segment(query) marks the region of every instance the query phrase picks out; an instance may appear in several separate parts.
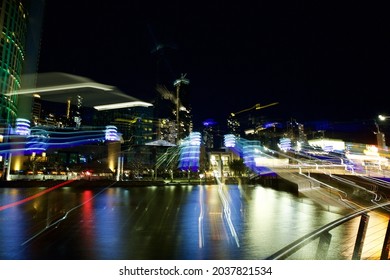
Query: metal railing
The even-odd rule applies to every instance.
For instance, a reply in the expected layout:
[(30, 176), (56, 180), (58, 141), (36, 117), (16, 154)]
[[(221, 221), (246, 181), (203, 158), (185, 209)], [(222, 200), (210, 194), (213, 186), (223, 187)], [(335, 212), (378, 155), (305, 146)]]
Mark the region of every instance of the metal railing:
[[(315, 259), (321, 260), (323, 259), (327, 259), (329, 249), (332, 239), (332, 235), (330, 231), (342, 225), (351, 220), (360, 216), (360, 221), (351, 257), (352, 260), (359, 260), (362, 256), (362, 252), (368, 226), (370, 216), (367, 214), (373, 211), (390, 205), (390, 201), (370, 207), (355, 212), (334, 221), (304, 236), (293, 242), (266, 258), (269, 260), (280, 260), (287, 259), (309, 244), (318, 239), (319, 239), (315, 255)], [(387, 260), (390, 258), (389, 254), (390, 244), (390, 219), (387, 223), (386, 233), (382, 236), (383, 240), (382, 249), (380, 255), (380, 260)]]

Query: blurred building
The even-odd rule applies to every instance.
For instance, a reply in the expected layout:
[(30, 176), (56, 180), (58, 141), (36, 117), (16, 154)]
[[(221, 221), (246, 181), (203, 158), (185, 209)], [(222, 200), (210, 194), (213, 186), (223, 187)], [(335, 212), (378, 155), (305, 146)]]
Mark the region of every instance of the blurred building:
[(26, 47), (27, 25), (28, 21), (27, 10), (21, 1), (11, 0), (5, 0), (0, 2), (0, 25), (1, 29), (0, 38), (1, 69), (0, 74), (0, 118), (1, 122), (10, 124), (15, 122), (17, 115), (17, 109), (18, 97), (14, 92), (20, 89), (21, 85), (21, 77), (26, 55)]
[(0, 26), (1, 30), (0, 37), (0, 61), (1, 65), (0, 74), (0, 123), (14, 124), (17, 114), (18, 97), (16, 91), (20, 89), (22, 84), (21, 77), (26, 62), (27, 50), (28, 25), (30, 21), (29, 14), (29, 1), (9, 0), (4, 0), (0, 2)]
[(153, 112), (153, 106), (147, 107), (136, 106), (133, 107), (109, 110), (97, 111), (95, 112), (89, 125), (106, 126), (108, 123), (115, 126), (121, 134), (123, 139), (125, 148), (134, 145), (142, 145), (156, 139)]
[[(112, 173), (118, 170), (120, 159), (124, 145), (133, 145), (153, 140), (153, 105), (123, 93), (115, 87), (98, 83), (90, 79), (65, 73), (41, 73), (36, 75), (36, 85), (32, 88), (25, 88), (18, 91), (24, 95), (32, 97), (33, 103), (30, 109), (32, 120), (19, 118), (13, 131), (18, 138), (18, 143), (24, 143), (24, 150), (19, 148), (20, 155), (12, 155), (12, 161), (9, 168), (11, 174), (17, 174), (23, 170), (30, 169), (33, 165), (36, 172), (40, 168), (66, 168), (70, 166), (78, 166), (81, 171), (81, 166), (110, 169)], [(31, 75), (27, 74), (22, 77), (29, 79)], [(9, 151), (13, 152), (15, 147), (10, 146)]]
[[(38, 64), (41, 34), (41, 26), (43, 18), (44, 0), (1, 0), (0, 5), (0, 102), (0, 141), (8, 143), (13, 130), (18, 131), (15, 127), (18, 118), (28, 120), (19, 122), (25, 130), (18, 130), (24, 132), (29, 131), (29, 124), (31, 117), (32, 95), (21, 95), (20, 90), (34, 87), (35, 83), (35, 76)], [(2, 173), (6, 170), (9, 160), (9, 154), (3, 150), (0, 155), (0, 162)], [(23, 79), (22, 75), (27, 73), (31, 74), (28, 79)], [(19, 152), (14, 151), (14, 157)]]
[(4, 0), (0, 2), (0, 28), (1, 26), (0, 41), (1, 68), (0, 75), (0, 123), (15, 124), (17, 117), (30, 119), (31, 115), (32, 96), (19, 96), (16, 92), (22, 88), (29, 88), (35, 85), (35, 77), (31, 75), (29, 79), (22, 79), (22, 75), (27, 73), (32, 74), (37, 72), (41, 34), (41, 26), (43, 17), (44, 1), (40, 0), (28, 1), (30, 0)]
[(177, 137), (179, 140), (183, 139), (188, 136), (192, 133), (193, 126), (192, 117), (192, 110), (190, 102), (190, 81), (186, 77), (186, 75), (181, 74), (180, 78), (175, 80), (173, 84), (175, 88), (175, 92), (178, 99), (178, 102), (176, 108), (176, 121), (178, 125), (178, 133)]
[(160, 85), (156, 87), (158, 94), (155, 102), (156, 118), (159, 119), (157, 131), (158, 129), (157, 137), (162, 140), (168, 141), (174, 144), (178, 144), (180, 140), (190, 135), (193, 129), (192, 110), (190, 102), (190, 82), (183, 73), (180, 78), (176, 79), (173, 83), (174, 90), (172, 91), (163, 85)]

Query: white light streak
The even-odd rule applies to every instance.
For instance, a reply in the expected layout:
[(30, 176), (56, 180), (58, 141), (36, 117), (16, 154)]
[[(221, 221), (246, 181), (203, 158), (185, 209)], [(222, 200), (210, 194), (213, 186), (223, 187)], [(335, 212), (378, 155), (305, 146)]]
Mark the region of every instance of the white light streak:
[(111, 104), (102, 105), (94, 106), (95, 109), (99, 111), (115, 109), (118, 109), (132, 107), (147, 107), (154, 106), (150, 103), (149, 103), (141, 101), (133, 101), (131, 102), (127, 102)]
[(204, 246), (204, 239), (203, 228), (204, 214), (203, 203), (204, 205), (203, 194), (203, 186), (200, 186), (199, 197), (199, 201), (200, 211), (198, 221), (198, 240), (199, 248), (203, 248)]
[(20, 95), (30, 94), (34, 94), (38, 92), (50, 92), (55, 91), (68, 90), (84, 88), (92, 88), (106, 91), (110, 91), (114, 89), (114, 88), (115, 87), (102, 84), (90, 82), (91, 83), (77, 83), (66, 85), (61, 85), (44, 87), (40, 87), (28, 89), (19, 90), (11, 93), (6, 93), (5, 95), (9, 96), (17, 94)]

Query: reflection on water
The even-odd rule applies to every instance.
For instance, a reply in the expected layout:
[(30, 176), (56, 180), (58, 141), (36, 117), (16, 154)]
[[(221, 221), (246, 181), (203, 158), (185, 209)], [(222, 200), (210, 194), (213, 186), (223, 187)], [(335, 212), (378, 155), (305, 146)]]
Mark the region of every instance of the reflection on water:
[[(120, 188), (112, 187), (91, 189), (66, 187), (59, 188), (28, 202), (0, 211), (0, 259), (263, 259), (302, 236), (342, 216), (339, 214), (326, 211), (306, 198), (298, 197), (292, 194), (258, 186), (218, 185), (139, 187)], [(353, 244), (358, 221), (348, 226), (334, 229), (329, 258), (338, 259), (344, 257), (335, 246), (350, 246), (343, 241), (350, 238)], [(39, 191), (39, 188), (27, 189), (0, 189), (0, 206), (14, 202)], [(296, 258), (312, 259), (315, 255), (315, 248), (310, 246)]]

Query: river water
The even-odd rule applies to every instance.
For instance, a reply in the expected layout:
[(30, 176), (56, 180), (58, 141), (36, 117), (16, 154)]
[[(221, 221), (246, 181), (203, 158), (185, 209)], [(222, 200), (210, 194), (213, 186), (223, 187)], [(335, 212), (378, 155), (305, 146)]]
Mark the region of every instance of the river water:
[[(306, 197), (257, 185), (196, 185), (133, 187), (118, 187), (112, 186), (91, 188), (62, 186), (45, 193), (46, 188), (41, 187), (19, 188), (0, 188), (0, 259), (45, 259), (68, 260), (73, 259), (106, 260), (137, 259), (142, 260), (161, 259), (202, 260), (263, 259), (302, 236), (342, 216), (339, 211), (332, 211)], [(343, 259), (346, 250), (350, 250), (349, 237), (351, 229), (346, 226), (334, 231), (328, 257), (332, 259)], [(294, 258), (301, 259), (314, 259), (316, 244), (309, 246)], [(346, 248), (339, 252), (341, 243)], [(349, 227), (356, 228), (356, 223)]]

